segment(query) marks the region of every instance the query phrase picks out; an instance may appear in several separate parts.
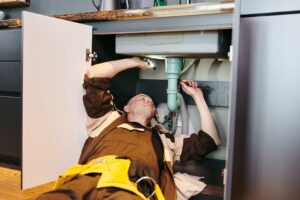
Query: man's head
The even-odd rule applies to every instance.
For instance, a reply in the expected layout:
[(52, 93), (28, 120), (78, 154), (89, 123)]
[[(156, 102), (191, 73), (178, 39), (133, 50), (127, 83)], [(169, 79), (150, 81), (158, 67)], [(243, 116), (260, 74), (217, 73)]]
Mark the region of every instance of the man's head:
[(148, 95), (144, 94), (138, 94), (130, 99), (124, 109), (125, 112), (128, 113), (128, 117), (130, 117), (136, 119), (135, 121), (139, 122), (142, 124), (140, 120), (145, 120), (146, 125), (154, 116), (156, 112), (155, 106), (153, 101), (152, 100)]

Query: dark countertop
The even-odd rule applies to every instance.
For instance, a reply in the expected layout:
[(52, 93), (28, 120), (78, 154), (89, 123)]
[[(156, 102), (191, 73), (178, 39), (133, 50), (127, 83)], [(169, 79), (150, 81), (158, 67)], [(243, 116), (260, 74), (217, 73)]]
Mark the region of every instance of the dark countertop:
[[(152, 7), (140, 9), (129, 9), (106, 11), (91, 12), (85, 13), (81, 13), (58, 15), (54, 15), (53, 17), (66, 20), (79, 22), (102, 21), (125, 20), (141, 19), (152, 18), (175, 17), (181, 16), (204, 15), (209, 15), (225, 13), (232, 13), (234, 9), (234, 2), (230, 1), (222, 1), (224, 2), (212, 3), (199, 3), (183, 5), (179, 5), (158, 7)], [(0, 20), (0, 28), (10, 28), (17, 27), (21, 26), (21, 19), (8, 19), (6, 20)]]

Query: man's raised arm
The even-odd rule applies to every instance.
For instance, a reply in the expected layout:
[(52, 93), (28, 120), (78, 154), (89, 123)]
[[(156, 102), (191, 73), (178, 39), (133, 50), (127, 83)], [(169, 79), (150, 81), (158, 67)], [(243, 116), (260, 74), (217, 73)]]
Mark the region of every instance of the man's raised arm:
[(180, 84), (183, 90), (193, 98), (195, 102), (200, 115), (200, 123), (201, 129), (211, 136), (216, 144), (216, 145), (220, 145), (221, 141), (216, 127), (213, 119), (211, 115), (208, 107), (203, 96), (202, 90), (201, 89), (197, 87), (197, 83), (193, 81), (189, 80), (185, 80), (180, 83)]
[(142, 69), (144, 69), (148, 68), (147, 64), (144, 61), (137, 57), (132, 57), (134, 58), (128, 58), (114, 61), (110, 61), (94, 65), (87, 70), (86, 74), (89, 78), (100, 77), (111, 78), (115, 76), (118, 73), (127, 69), (138, 67)]

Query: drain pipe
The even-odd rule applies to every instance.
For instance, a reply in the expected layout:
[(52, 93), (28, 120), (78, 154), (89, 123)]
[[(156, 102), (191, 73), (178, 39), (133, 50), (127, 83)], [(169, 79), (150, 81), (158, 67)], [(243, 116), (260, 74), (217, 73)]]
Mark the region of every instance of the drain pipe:
[(179, 101), (177, 97), (178, 89), (178, 79), (181, 73), (181, 71), (183, 63), (183, 59), (181, 58), (166, 58), (165, 61), (166, 66), (165, 71), (168, 80), (168, 84), (167, 93), (168, 94), (167, 101), (168, 108), (170, 112), (174, 112), (176, 111), (179, 104)]

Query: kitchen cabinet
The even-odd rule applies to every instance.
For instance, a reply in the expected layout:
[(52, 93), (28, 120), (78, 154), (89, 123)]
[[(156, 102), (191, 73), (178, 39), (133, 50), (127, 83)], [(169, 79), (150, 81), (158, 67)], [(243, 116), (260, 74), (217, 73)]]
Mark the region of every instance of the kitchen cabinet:
[[(229, 153), (227, 169), (228, 170), (226, 200), (245, 199), (297, 199), (299, 195), (298, 185), (299, 179), (297, 172), (299, 168), (299, 133), (299, 124), (296, 120), (300, 117), (297, 105), (300, 99), (297, 87), (299, 85), (297, 57), (299, 38), (297, 34), (299, 30), (298, 21), (299, 1), (293, 0), (282, 3), (268, 0), (260, 1), (242, 1), (242, 12), (239, 13), (240, 5), (238, 0), (236, 4), (237, 17), (233, 29), (235, 29), (234, 50), (233, 69), (231, 89), (230, 120)], [(169, 18), (159, 19), (135, 20), (124, 23), (124, 21), (91, 22), (86, 23), (95, 27), (95, 34), (109, 34), (135, 32), (151, 32), (151, 30), (162, 32), (166, 31), (187, 30), (218, 29), (225, 23), (218, 24), (220, 18), (213, 15), (202, 17), (179, 17), (177, 21), (173, 21)], [(231, 15), (224, 15), (221, 19), (226, 21), (224, 28), (231, 27)], [(0, 120), (9, 118), (6, 113), (15, 113), (11, 110), (2, 115)], [(275, 14), (287, 16), (262, 16), (275, 12), (281, 12)], [(11, 107), (15, 108), (18, 103), (14, 100), (10, 100)], [(9, 107), (5, 102), (2, 107)], [(257, 17), (245, 15), (260, 15)], [(12, 119), (9, 123), (17, 121)], [(284, 12), (294, 11), (289, 14)], [(226, 19), (230, 19), (230, 24)]]
[(21, 64), (21, 29), (5, 29), (0, 31), (0, 100), (0, 158), (2, 161), (9, 162), (20, 165), (21, 155)]
[[(23, 148), (22, 157), (23, 161), (22, 172), (22, 183), (24, 189), (47, 182), (55, 180), (58, 174), (62, 173), (70, 166), (77, 163), (78, 156), (85, 138), (85, 112), (82, 103), (82, 91), (81, 86), (83, 74), (86, 69), (81, 66), (89, 67), (90, 63), (85, 61), (85, 49), (90, 48), (92, 32), (90, 26), (70, 22), (30, 13), (25, 12), (23, 16), (23, 107)], [(80, 30), (73, 30), (72, 25), (79, 29), (90, 29), (83, 34)], [(69, 47), (66, 49), (59, 49), (60, 46)], [(81, 40), (86, 41), (85, 45), (81, 44)], [(221, 176), (221, 172), (217, 174)]]
[(0, 97), (1, 95), (1, 91), (3, 96), (4, 94), (2, 93), (12, 93), (10, 94), (18, 97), (21, 91), (21, 82), (22, 78), (21, 73), (21, 64), (22, 63), (13, 61), (14, 62), (1, 62), (0, 60)]
[[(22, 31), (18, 29), (7, 29), (1, 30), (6, 38), (14, 34), (7, 34), (6, 30), (18, 35), (20, 42), (16, 42), (20, 49), (11, 47), (7, 51), (18, 53), (6, 53), (5, 59), (15, 55), (14, 62), (6, 61), (3, 65), (6, 69), (10, 66), (10, 71), (5, 72), (8, 76), (18, 71), (23, 81), (22, 87), (15, 79), (7, 78), (2, 88), (10, 91), (14, 90), (18, 92), (22, 104), (22, 115), (18, 118), (23, 120), (22, 156), (22, 184), (24, 189), (47, 182), (52, 181), (67, 168), (71, 165), (76, 163), (85, 137), (85, 114), (82, 104), (82, 78), (86, 67), (90, 66), (90, 61), (85, 61), (85, 56), (86, 49), (91, 49), (92, 25), (94, 29), (93, 49), (100, 52), (101, 61), (121, 58), (125, 56), (115, 54), (114, 35), (123, 33), (118, 25), (121, 21), (107, 22), (93, 22), (85, 23), (91, 26), (60, 20), (53, 18), (25, 12), (22, 19), (23, 23)], [(231, 29), (231, 13), (211, 15), (213, 20), (209, 21), (208, 16), (183, 16), (179, 18), (148, 19), (144, 21), (149, 22), (148, 26), (143, 26), (144, 30), (124, 29), (128, 33), (160, 31), (175, 31)], [(122, 85), (117, 94), (122, 96), (120, 104), (124, 104), (127, 97), (132, 96), (136, 91), (125, 91), (128, 84), (135, 85), (138, 75), (135, 71), (129, 73), (133, 78), (130, 82), (126, 82), (126, 86)], [(143, 20), (128, 20), (121, 26), (138, 27), (143, 24)], [(163, 20), (170, 23), (167, 29), (161, 29), (158, 25)], [(127, 72), (118, 78), (128, 80)], [(22, 63), (22, 70), (17, 70), (18, 66), (15, 62)], [(83, 34), (79, 27), (89, 30)], [(113, 82), (112, 92), (117, 91)], [(180, 19), (180, 24), (173, 23)], [(181, 25), (189, 21), (185, 27)], [(205, 20), (192, 20), (194, 19), (207, 19)], [(22, 45), (22, 57), (20, 48)], [(13, 39), (9, 38), (6, 43)], [(80, 40), (85, 41), (83, 45)], [(21, 44), (21, 34), (23, 39)]]
[(235, 121), (236, 125), (234, 129), (237, 142), (234, 147), (239, 150), (234, 152), (234, 170), (231, 200), (250, 199), (262, 200), (267, 199), (277, 200), (288, 199), (299, 199), (299, 176), (296, 172), (300, 167), (300, 162), (298, 154), (300, 150), (300, 141), (299, 132), (300, 128), (299, 121), (300, 112), (298, 106), (300, 99), (300, 91), (298, 87), (300, 84), (299, 73), (300, 73), (298, 60), (300, 48), (299, 46), (300, 42), (299, 36), (300, 26), (299, 24), (300, 14), (286, 14), (281, 15), (253, 17), (245, 17), (241, 18), (240, 25), (237, 83), (237, 108)]
[(15, 164), (19, 164), (21, 155), (21, 101), (21, 97), (9, 96), (0, 96), (0, 136), (1, 140), (0, 141), (0, 148), (1, 158), (4, 160), (9, 160)]
[(17, 28), (18, 29), (5, 29), (0, 31), (0, 60), (1, 62), (6, 61), (20, 61), (21, 59), (21, 29)]

